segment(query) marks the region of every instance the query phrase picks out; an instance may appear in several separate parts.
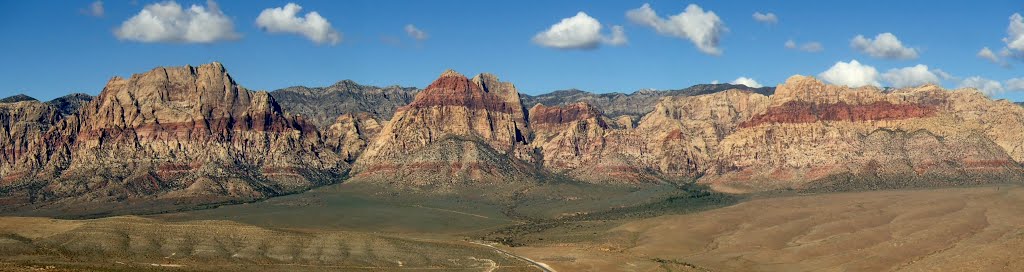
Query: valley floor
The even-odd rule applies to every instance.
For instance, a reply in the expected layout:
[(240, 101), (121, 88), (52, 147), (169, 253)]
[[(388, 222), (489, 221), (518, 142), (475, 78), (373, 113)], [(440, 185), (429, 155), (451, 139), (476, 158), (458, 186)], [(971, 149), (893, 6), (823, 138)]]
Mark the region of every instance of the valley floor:
[(601, 233), (591, 242), (540, 244), (514, 248), (514, 252), (542, 261), (560, 271), (1024, 271), (1024, 188), (1016, 186), (993, 186), (989, 187), (843, 193), (757, 199), (725, 208), (689, 214), (661, 216), (621, 224)]
[[(546, 204), (539, 200), (528, 200), (538, 207), (515, 204), (508, 206), (463, 200), (417, 200), (403, 203), (363, 197), (343, 187), (336, 186), (260, 202), (205, 210), (146, 216), (126, 216), (87, 220), (64, 220), (24, 217), (0, 217), (0, 271), (165, 271), (252, 271), (256, 270), (349, 271), (756, 271), (1024, 271), (1024, 186), (998, 186), (756, 197), (732, 206), (688, 213), (638, 217), (633, 209), (618, 209), (617, 218), (594, 212), (595, 203), (564, 204), (580, 211), (563, 210), (549, 211), (561, 198)], [(666, 194), (666, 189), (632, 191), (635, 198)], [(675, 207), (651, 202), (640, 207)]]

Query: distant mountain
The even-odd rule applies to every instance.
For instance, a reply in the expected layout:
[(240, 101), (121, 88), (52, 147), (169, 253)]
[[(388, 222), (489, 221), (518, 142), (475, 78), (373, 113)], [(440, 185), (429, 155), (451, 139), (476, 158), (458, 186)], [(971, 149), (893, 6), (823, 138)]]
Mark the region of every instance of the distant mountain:
[(654, 90), (641, 90), (629, 94), (617, 93), (607, 93), (597, 94), (575, 89), (554, 91), (550, 93), (533, 96), (529, 95), (522, 95), (524, 103), (528, 108), (538, 104), (553, 106), (567, 105), (579, 102), (585, 102), (594, 106), (609, 116), (616, 117), (626, 114), (636, 120), (651, 111), (660, 98), (668, 96), (692, 96), (710, 94), (732, 89), (737, 89), (770, 96), (774, 91), (774, 87), (751, 88), (744, 85), (726, 84), (699, 84), (684, 89), (660, 91)]
[(18, 94), (16, 95), (15, 95), (0, 99), (0, 103), (12, 103), (26, 101), (39, 101), (34, 98), (24, 94)]
[(61, 114), (65, 115), (69, 115), (78, 112), (79, 109), (95, 98), (90, 95), (82, 93), (75, 93), (67, 95), (51, 100), (46, 103), (55, 107)]
[(378, 120), (389, 120), (397, 108), (409, 104), (419, 90), (411, 87), (401, 87), (397, 86), (381, 87), (362, 85), (350, 80), (344, 80), (327, 87), (311, 87), (297, 86), (276, 90), (270, 93), (286, 111), (297, 114), (306, 120), (320, 128), (325, 128), (334, 123), (336, 118), (344, 114), (368, 113)]

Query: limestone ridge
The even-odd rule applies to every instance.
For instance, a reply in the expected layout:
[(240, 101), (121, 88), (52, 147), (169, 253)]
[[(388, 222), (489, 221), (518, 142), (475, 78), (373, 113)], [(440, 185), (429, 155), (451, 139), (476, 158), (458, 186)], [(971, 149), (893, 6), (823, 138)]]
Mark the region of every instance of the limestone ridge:
[(349, 80), (344, 80), (327, 87), (307, 87), (299, 86), (282, 89), (271, 92), (272, 96), (276, 99), (285, 111), (301, 116), (306, 120), (320, 128), (330, 127), (338, 116), (347, 114), (351, 115), (365, 113), (369, 114), (377, 121), (386, 121), (392, 116), (397, 108), (410, 104), (419, 89), (415, 88), (394, 86), (381, 87), (362, 85)]

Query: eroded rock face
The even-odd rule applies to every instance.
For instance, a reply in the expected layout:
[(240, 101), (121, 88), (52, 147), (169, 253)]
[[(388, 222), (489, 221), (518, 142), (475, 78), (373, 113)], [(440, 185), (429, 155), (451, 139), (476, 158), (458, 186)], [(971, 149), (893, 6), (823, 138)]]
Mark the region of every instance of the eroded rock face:
[[(75, 113), (53, 125), (38, 127), (45, 133), (23, 136), (21, 142), (31, 142), (37, 151), (37, 167), (12, 167), (30, 173), (26, 175), (4, 175), (9, 182), (37, 188), (26, 193), (24, 202), (83, 200), (123, 201), (137, 199), (181, 199), (184, 205), (228, 201), (244, 201), (298, 191), (333, 182), (347, 170), (348, 166), (336, 153), (323, 149), (317, 131), (301, 119), (285, 113), (268, 93), (249, 91), (237, 85), (218, 62), (195, 67), (159, 68), (127, 78), (112, 78), (98, 96)], [(42, 105), (37, 107), (50, 111), (44, 116), (60, 116), (55, 107)], [(49, 120), (58, 117), (40, 117)]]
[(47, 144), (45, 134), (60, 122), (63, 118), (58, 109), (35, 100), (18, 100), (14, 102), (0, 102), (0, 143), (4, 143), (0, 149), (0, 186), (6, 186), (30, 175), (33, 169), (42, 168), (47, 162), (47, 151), (43, 147)]
[(542, 179), (563, 178), (596, 183), (630, 184), (696, 180), (725, 192), (750, 192), (772, 190), (841, 190), (986, 183), (1024, 180), (1024, 108), (1006, 101), (994, 101), (971, 89), (948, 91), (933, 85), (883, 91), (874, 87), (850, 88), (825, 84), (811, 77), (793, 76), (769, 95), (738, 89), (660, 98), (641, 119), (626, 115), (613, 118), (589, 102), (536, 105), (527, 110), (515, 86), (487, 73), (471, 78), (448, 70), (392, 116), (381, 115), (398, 102), (381, 105), (382, 109), (343, 112), (318, 127), (282, 108), (271, 94), (246, 90), (233, 81), (219, 62), (195, 67), (159, 68), (127, 78), (112, 78), (97, 98), (74, 97), (61, 104), (21, 98), (0, 105), (0, 155), (0, 204), (100, 201), (127, 203), (165, 202), (192, 205), (250, 200), (299, 191), (341, 180), (349, 173), (353, 182), (382, 182), (439, 191), (457, 191), (461, 185), (497, 186), (529, 184)]
[(852, 89), (825, 84), (810, 77), (794, 76), (778, 87), (770, 108), (741, 125), (741, 129), (723, 139), (712, 170), (701, 181), (712, 184), (719, 190), (741, 192), (781, 189), (810, 189), (831, 190), (889, 188), (1016, 181), (1021, 179), (1021, 134), (1024, 130), (1024, 110), (1010, 102), (990, 100), (976, 90), (961, 90), (947, 91), (932, 85), (902, 89), (886, 92), (870, 87)]
[(510, 83), (502, 82), (494, 75), (482, 74), (470, 79), (449, 69), (423, 91), (417, 94), (416, 99), (407, 106), (400, 108), (370, 144), (356, 163), (356, 179), (383, 180), (397, 180), (408, 183), (433, 184), (449, 184), (463, 182), (512, 182), (516, 179), (528, 179), (530, 170), (526, 162), (533, 160), (531, 151), (527, 147), (530, 131), (517, 89)]
[(744, 85), (728, 84), (698, 84), (687, 88), (674, 90), (640, 90), (630, 93), (592, 93), (575, 89), (557, 91), (533, 96), (529, 95), (522, 95), (524, 105), (529, 108), (539, 104), (550, 106), (557, 106), (568, 105), (580, 102), (584, 102), (597, 108), (607, 116), (614, 117), (627, 116), (637, 120), (652, 111), (661, 98), (672, 96), (698, 96), (736, 89), (748, 91), (765, 95), (771, 95), (774, 91), (774, 87), (751, 88)]
[(300, 115), (306, 120), (323, 130), (332, 125), (339, 116), (347, 114), (369, 114), (378, 120), (389, 120), (397, 109), (410, 103), (419, 90), (415, 88), (394, 86), (380, 87), (362, 85), (350, 80), (344, 80), (327, 87), (307, 87), (299, 86), (276, 90), (271, 93), (284, 110), (295, 115)]

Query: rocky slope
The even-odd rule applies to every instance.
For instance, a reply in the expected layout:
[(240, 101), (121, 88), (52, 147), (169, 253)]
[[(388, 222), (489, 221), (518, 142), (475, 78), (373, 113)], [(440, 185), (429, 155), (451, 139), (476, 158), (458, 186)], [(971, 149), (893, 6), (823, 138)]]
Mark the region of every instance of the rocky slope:
[(531, 107), (537, 104), (543, 104), (549, 106), (567, 105), (579, 102), (585, 102), (597, 108), (609, 116), (616, 117), (626, 115), (637, 121), (644, 115), (652, 111), (661, 98), (671, 96), (693, 96), (709, 94), (734, 89), (744, 90), (765, 95), (769, 95), (775, 91), (773, 87), (750, 88), (744, 85), (726, 84), (699, 84), (684, 89), (660, 91), (652, 90), (640, 90), (629, 94), (619, 93), (608, 93), (596, 94), (575, 89), (554, 91), (550, 93), (533, 96), (527, 95), (521, 95), (525, 106)]
[[(113, 77), (99, 95), (73, 115), (62, 118), (57, 107), (29, 102), (19, 102), (12, 106), (20, 110), (7, 113), (20, 120), (25, 132), (5, 141), (25, 144), (26, 148), (16, 147), (11, 158), (5, 158), (0, 169), (6, 184), (4, 200), (9, 203), (34, 203), (58, 201), (120, 202), (124, 204), (137, 200), (153, 202), (172, 202), (183, 207), (226, 201), (244, 201), (293, 192), (337, 181), (349, 166), (336, 153), (323, 148), (317, 131), (301, 119), (284, 112), (268, 93), (249, 91), (236, 84), (221, 64), (212, 63), (196, 67), (159, 68), (127, 78)], [(32, 118), (17, 118), (18, 114)]]
[[(697, 181), (724, 192), (752, 192), (778, 190), (852, 190), (1021, 181), (1024, 177), (1024, 108), (1004, 100), (993, 100), (974, 90), (945, 90), (932, 85), (900, 89), (850, 88), (825, 84), (811, 77), (793, 76), (775, 89), (716, 89), (724, 85), (701, 85), (679, 95), (639, 92), (623, 98), (590, 99), (597, 96), (576, 93), (577, 103), (560, 94), (547, 97), (550, 105), (518, 93), (514, 85), (487, 73), (470, 78), (449, 70), (423, 90), (366, 87), (345, 81), (323, 90), (294, 89), (272, 93), (248, 91), (234, 82), (220, 63), (158, 69), (126, 79), (114, 77), (97, 97), (71, 96), (46, 103), (22, 98), (0, 104), (0, 166), (0, 202), (10, 207), (49, 205), (53, 203), (171, 203), (175, 206), (251, 200), (288, 193), (345, 180), (393, 185), (398, 190), (406, 188), (437, 192), (457, 192), (463, 186), (484, 186), (507, 197), (519, 189), (555, 179), (607, 184), (632, 184)], [(642, 96), (659, 97), (645, 115), (615, 107)], [(277, 94), (294, 98), (292, 108), (308, 114), (293, 114), (277, 102)], [(590, 100), (610, 106), (620, 116), (612, 116)], [(343, 100), (338, 107), (327, 106), (326, 97)], [(309, 124), (303, 116), (318, 117), (320, 125)]]
[(46, 103), (57, 108), (64, 116), (69, 115), (79, 112), (77, 111), (95, 98), (90, 95), (82, 93), (75, 93), (67, 95), (51, 100)]
[(399, 107), (409, 104), (419, 90), (415, 88), (394, 86), (382, 87), (361, 85), (351, 80), (344, 80), (327, 87), (311, 87), (298, 86), (272, 91), (271, 95), (275, 98), (285, 111), (302, 116), (306, 120), (318, 127), (323, 128), (331, 126), (338, 117), (344, 114), (352, 114), (367, 113), (379, 121), (388, 120)]
[(533, 167), (528, 163), (534, 160), (532, 152), (528, 147), (529, 124), (517, 90), (511, 83), (502, 82), (492, 74), (481, 74), (471, 79), (449, 69), (418, 95), (412, 103), (399, 109), (373, 140), (356, 163), (356, 180), (387, 181), (402, 184), (441, 186), (447, 189), (452, 185), (466, 182), (475, 183), (519, 182), (533, 177)]

